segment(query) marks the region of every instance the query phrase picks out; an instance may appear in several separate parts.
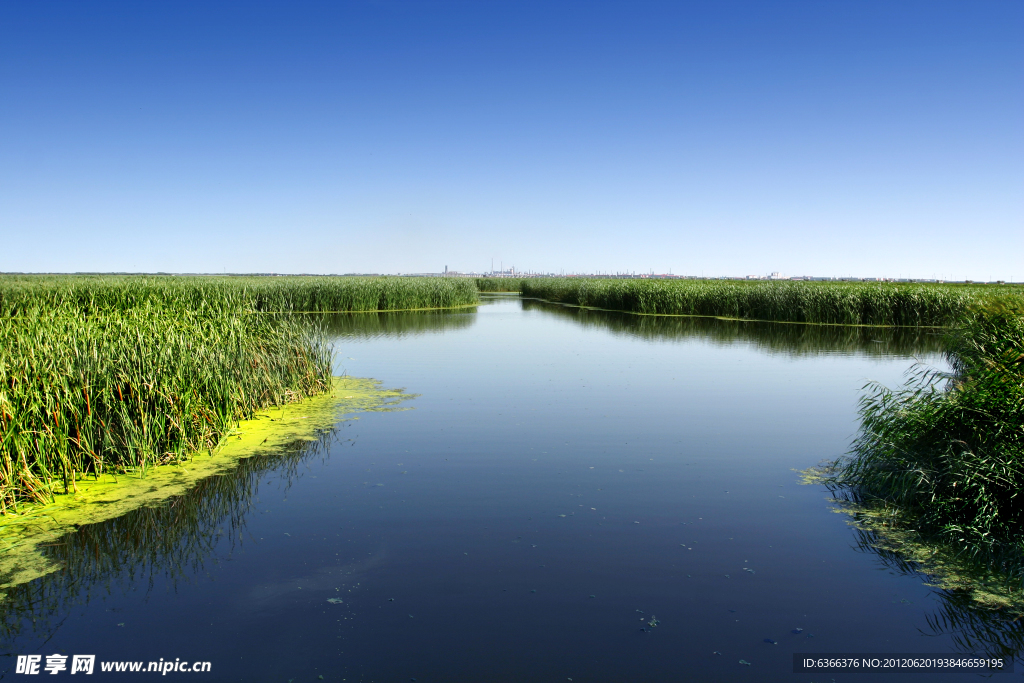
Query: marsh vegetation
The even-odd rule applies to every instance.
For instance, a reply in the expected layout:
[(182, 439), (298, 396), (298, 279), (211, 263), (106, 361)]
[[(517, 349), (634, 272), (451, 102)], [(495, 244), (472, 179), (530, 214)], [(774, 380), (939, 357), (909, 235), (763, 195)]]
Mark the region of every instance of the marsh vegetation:
[(1002, 295), (1019, 294), (1021, 290), (1010, 286), (873, 282), (766, 281), (550, 278), (524, 278), (517, 289), (525, 296), (574, 305), (645, 314), (715, 316), (757, 320), (828, 324), (896, 326), (948, 326), (956, 323), (971, 305)]
[(862, 427), (849, 455), (834, 464), (829, 483), (838, 493), (886, 513), (895, 523), (935, 538), (973, 556), (990, 556), (1024, 579), (1021, 567), (1024, 556), (1024, 409), (1024, 305), (1013, 299), (975, 307), (960, 326), (948, 333), (945, 353), (951, 373), (918, 366), (905, 386), (894, 390), (875, 383), (861, 405)]
[(73, 491), (80, 477), (141, 470), (153, 465), (180, 461), (194, 452), (214, 447), (233, 424), (268, 406), (285, 404), (325, 391), (330, 385), (332, 351), (320, 323), (295, 314), (305, 312), (453, 307), (475, 303), (477, 295), (471, 281), (433, 278), (276, 278), (76, 276), (6, 276), (0, 279), (0, 513), (16, 508), (21, 501), (48, 502), (54, 493)]

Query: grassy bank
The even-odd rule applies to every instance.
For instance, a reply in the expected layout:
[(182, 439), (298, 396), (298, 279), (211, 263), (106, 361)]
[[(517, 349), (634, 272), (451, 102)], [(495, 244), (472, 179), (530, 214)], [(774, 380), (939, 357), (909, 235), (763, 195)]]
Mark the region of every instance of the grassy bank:
[(944, 326), (954, 323), (972, 304), (1021, 290), (1008, 286), (939, 284), (785, 281), (669, 280), (547, 278), (521, 279), (518, 289), (526, 296), (568, 304), (645, 314), (698, 315), (787, 322), (864, 325)]
[(238, 420), (251, 418), (258, 410), (324, 392), (331, 384), (331, 351), (323, 330), (290, 312), (436, 308), (474, 304), (478, 296), (472, 282), (464, 279), (418, 278), (39, 276), (0, 276), (0, 514), (25, 501), (46, 502), (54, 492), (73, 491), (81, 477), (140, 470), (159, 464), (181, 460), (191, 453), (215, 446)]
[(829, 484), (843, 495), (892, 517), (892, 521), (976, 554), (980, 553), (999, 558), (1009, 553), (1010, 563), (1017, 563), (1024, 554), (1024, 374), (1024, 308), (1018, 298), (975, 308), (959, 329), (950, 333), (947, 356), (953, 371), (949, 374), (921, 370), (903, 387), (894, 391), (877, 385), (861, 404), (862, 428), (850, 454), (837, 463)]

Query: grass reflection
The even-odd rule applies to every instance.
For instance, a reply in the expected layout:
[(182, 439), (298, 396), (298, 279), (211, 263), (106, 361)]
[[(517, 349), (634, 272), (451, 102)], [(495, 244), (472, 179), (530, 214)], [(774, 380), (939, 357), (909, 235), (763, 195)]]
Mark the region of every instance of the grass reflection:
[(745, 342), (767, 353), (807, 356), (830, 354), (854, 354), (876, 356), (910, 356), (940, 354), (944, 349), (942, 331), (927, 328), (893, 327), (871, 327), (761, 322), (685, 316), (649, 316), (571, 307), (537, 300), (522, 299), (523, 310), (538, 311), (572, 321), (584, 327), (601, 329), (614, 333), (648, 340), (681, 341), (691, 339), (722, 346)]
[(476, 307), (469, 307), (455, 310), (411, 311), (354, 313), (310, 314), (321, 321), (329, 337), (352, 337), (361, 339), (388, 336), (400, 337), (460, 330), (471, 327), (476, 322)]
[(8, 649), (18, 637), (47, 638), (72, 608), (115, 593), (125, 593), (146, 585), (150, 591), (161, 576), (173, 587), (202, 576), (208, 564), (218, 562), (216, 555), (229, 555), (245, 543), (246, 518), (257, 500), (261, 480), (271, 471), (289, 487), (299, 474), (303, 463), (317, 456), (324, 457), (338, 433), (335, 429), (319, 431), (317, 440), (297, 440), (279, 452), (242, 459), (229, 473), (204, 479), (186, 493), (167, 501), (165, 505), (139, 508), (101, 523), (84, 525), (42, 549), (45, 555), (64, 568), (28, 583), (8, 588), (2, 602), (3, 615), (0, 619), (0, 643)]
[[(937, 547), (918, 543), (919, 554), (909, 553), (906, 540), (894, 541), (887, 531), (860, 526), (855, 528), (857, 549), (876, 555), (888, 569), (906, 576), (925, 576), (928, 584), (933, 586), (937, 604), (936, 612), (926, 615), (926, 628), (921, 629), (922, 633), (933, 636), (948, 635), (960, 653), (1006, 657), (1020, 661), (1024, 648), (1024, 618), (1020, 605), (1006, 596), (1020, 596), (1020, 558), (1006, 558), (1002, 571), (994, 570), (991, 564), (973, 564), (965, 556), (949, 557), (936, 561)], [(980, 599), (979, 591), (987, 591), (992, 599)]]

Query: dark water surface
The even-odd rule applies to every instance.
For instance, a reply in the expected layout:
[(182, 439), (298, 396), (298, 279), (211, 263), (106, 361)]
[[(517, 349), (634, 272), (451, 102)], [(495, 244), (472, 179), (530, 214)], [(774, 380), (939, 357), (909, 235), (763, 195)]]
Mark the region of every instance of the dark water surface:
[[(498, 297), (474, 311), (330, 317), (337, 340), (337, 370), (419, 394), (400, 412), (363, 414), (320, 443), (300, 445), (278, 456), (249, 459), (231, 475), (211, 479), (165, 508), (140, 510), (107, 523), (86, 527), (50, 551), (69, 569), (14, 590), (4, 609), (6, 653), (91, 653), (101, 660), (209, 660), (210, 674), (168, 673), (171, 678), (233, 681), (594, 681), (897, 681), (911, 674), (792, 674), (793, 652), (974, 652), (977, 629), (985, 627), (994, 643), (1009, 637), (996, 625), (958, 625), (949, 620), (977, 616), (915, 574), (857, 546), (859, 536), (829, 505), (823, 488), (799, 485), (796, 471), (844, 453), (857, 428), (857, 401), (868, 379), (896, 386), (915, 357), (937, 363), (938, 339), (923, 333), (617, 315)], [(916, 674), (917, 680), (964, 680), (974, 674)], [(155, 674), (106, 674), (112, 680)], [(16, 681), (11, 657), (2, 664)]]

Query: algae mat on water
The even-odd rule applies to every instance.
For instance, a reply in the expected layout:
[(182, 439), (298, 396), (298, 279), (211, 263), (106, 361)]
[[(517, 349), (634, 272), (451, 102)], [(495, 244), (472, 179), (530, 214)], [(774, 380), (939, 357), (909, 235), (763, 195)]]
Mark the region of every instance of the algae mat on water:
[(0, 601), (4, 590), (61, 569), (60, 565), (45, 557), (38, 549), (83, 525), (109, 520), (141, 507), (162, 505), (171, 498), (182, 494), (203, 479), (230, 471), (241, 459), (281, 450), (298, 441), (315, 441), (342, 419), (354, 413), (397, 410), (399, 402), (415, 396), (400, 389), (382, 389), (377, 380), (336, 376), (330, 393), (263, 411), (253, 420), (242, 421), (214, 450), (194, 454), (187, 462), (150, 468), (131, 474), (78, 481), (73, 492), (55, 495), (53, 503), (28, 507), (20, 514), (12, 514), (0, 519)]

